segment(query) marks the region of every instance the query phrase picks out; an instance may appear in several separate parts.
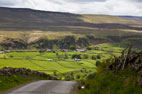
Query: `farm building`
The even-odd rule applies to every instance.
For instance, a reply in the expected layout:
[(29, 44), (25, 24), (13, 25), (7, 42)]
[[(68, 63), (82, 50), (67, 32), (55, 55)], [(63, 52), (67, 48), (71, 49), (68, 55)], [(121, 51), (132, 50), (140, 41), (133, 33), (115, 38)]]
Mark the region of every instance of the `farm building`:
[(46, 52), (52, 52), (52, 49), (46, 49)]
[(80, 61), (80, 59), (75, 58), (74, 61)]
[(99, 48), (100, 47), (96, 46), (95, 45), (94, 50), (99, 50)]
[(0, 51), (0, 55), (1, 54), (5, 53), (5, 51)]
[(7, 53), (11, 52), (9, 51), (0, 51), (0, 54)]
[(85, 52), (87, 50), (85, 49), (76, 49), (76, 51), (81, 52)]
[(46, 59), (46, 61), (55, 61), (52, 59)]

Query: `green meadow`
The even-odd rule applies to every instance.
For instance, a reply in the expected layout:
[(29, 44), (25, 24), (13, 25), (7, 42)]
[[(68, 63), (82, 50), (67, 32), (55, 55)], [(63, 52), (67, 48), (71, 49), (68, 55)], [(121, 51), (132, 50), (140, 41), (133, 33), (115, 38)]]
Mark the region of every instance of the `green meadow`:
[[(95, 70), (97, 66), (96, 62), (101, 62), (101, 61), (109, 58), (115, 56), (113, 55), (118, 56), (120, 55), (123, 48), (116, 44), (112, 44), (104, 43), (106, 44), (95, 45), (100, 48), (97, 50), (94, 49), (94, 46), (90, 46), (91, 49), (84, 52), (71, 51), (69, 52), (56, 51), (48, 52), (42, 52), (42, 53), (38, 51), (34, 52), (27, 51), (27, 50), (24, 52), (20, 52), (12, 51), (8, 53), (6, 53), (0, 54), (0, 68), (6, 67), (21, 68), (27, 68), (38, 71), (47, 73), (48, 74), (55, 75), (60, 77), (60, 75), (72, 72), (72, 73), (80, 78), (79, 76), (84, 74), (85, 73), (81, 71), (85, 71), (86, 75), (85, 76), (89, 75), (89, 74), (94, 72), (97, 70)], [(80, 55), (81, 59), (77, 61), (76, 61), (71, 57), (74, 55)], [(48, 61), (49, 59), (53, 61)]]

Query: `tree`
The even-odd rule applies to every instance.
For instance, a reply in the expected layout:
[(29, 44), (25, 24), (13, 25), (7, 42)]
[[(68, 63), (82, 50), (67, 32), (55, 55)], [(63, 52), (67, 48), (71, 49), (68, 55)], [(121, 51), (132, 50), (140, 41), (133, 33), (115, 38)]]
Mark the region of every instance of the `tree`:
[(3, 58), (6, 59), (7, 59), (6, 55), (4, 55)]
[(71, 46), (70, 49), (71, 50), (76, 50), (76, 47), (75, 46)]
[(12, 58), (15, 56), (11, 55), (8, 57)]
[(56, 53), (57, 58), (59, 59), (60, 57), (58, 53)]
[(87, 47), (87, 50), (92, 50), (92, 48), (91, 47)]
[(101, 56), (99, 55), (97, 55), (97, 59), (101, 59)]
[(100, 62), (101, 61), (96, 61), (96, 66), (99, 66)]
[(72, 56), (72, 60), (73, 59), (77, 58), (75, 59), (81, 59), (81, 54), (73, 54)]
[(78, 79), (80, 79), (81, 78), (79, 74), (75, 77)]
[(24, 59), (30, 60), (32, 58), (30, 56), (26, 56), (26, 58)]
[(45, 51), (46, 50), (40, 49), (39, 52), (41, 56)]
[(83, 57), (83, 59), (88, 59), (89, 56), (86, 54), (84, 54)]
[(64, 59), (68, 59), (68, 55), (66, 54), (65, 53)]
[(97, 59), (95, 55), (93, 55), (92, 58), (92, 60), (96, 60)]
[(52, 73), (54, 74), (52, 75), (57, 76), (57, 73), (55, 72)]

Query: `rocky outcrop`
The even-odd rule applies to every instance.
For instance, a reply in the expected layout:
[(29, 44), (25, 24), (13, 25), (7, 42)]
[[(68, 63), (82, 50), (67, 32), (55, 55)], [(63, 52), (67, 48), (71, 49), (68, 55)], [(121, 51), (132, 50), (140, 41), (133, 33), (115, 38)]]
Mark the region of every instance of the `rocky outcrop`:
[(36, 75), (39, 76), (52, 80), (57, 80), (57, 79), (45, 73), (36, 71), (33, 71), (29, 69), (23, 68), (13, 68), (9, 67), (5, 67), (1, 69), (0, 70), (0, 76), (6, 76), (19, 75), (24, 75), (22, 76), (28, 75), (26, 76), (30, 75), (28, 76), (32, 75)]

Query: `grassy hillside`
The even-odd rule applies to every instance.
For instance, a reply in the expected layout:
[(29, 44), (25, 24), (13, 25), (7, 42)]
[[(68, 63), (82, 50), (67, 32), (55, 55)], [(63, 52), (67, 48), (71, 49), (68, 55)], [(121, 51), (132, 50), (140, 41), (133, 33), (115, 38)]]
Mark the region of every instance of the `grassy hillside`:
[[(45, 11), (41, 11), (29, 9), (2, 8), (1, 6), (0, 11), (0, 45), (5, 48), (5, 46), (10, 45), (9, 47), (14, 48), (19, 48), (17, 47), (11, 47), (11, 45), (23, 45), (19, 47), (22, 48), (26, 48), (30, 47), (31, 49), (34, 45), (34, 49), (38, 47), (36, 46), (42, 44), (41, 40), (46, 42), (45, 43), (44, 47), (48, 48), (53, 48), (51, 46), (55, 45), (59, 48), (68, 48), (68, 49), (72, 46), (76, 46), (76, 45), (72, 44), (67, 47), (59, 47), (59, 44), (65, 45), (68, 43), (64, 43), (64, 41), (65, 37), (70, 36), (74, 36), (76, 41), (80, 38), (86, 38), (87, 34), (95, 37), (94, 43), (90, 43), (90, 40), (86, 39), (83, 40), (89, 41), (89, 45), (87, 43), (87, 46), (95, 44), (102, 43), (115, 42), (124, 43), (124, 41), (128, 40), (131, 38), (135, 38), (135, 40), (138, 36), (141, 40), (142, 32), (142, 23), (134, 20), (131, 20), (119, 17), (107, 15), (83, 15), (67, 13), (53, 12)], [(117, 40), (113, 37), (119, 38), (120, 41), (115, 41)], [(25, 47), (28, 43), (33, 43), (27, 46), (29, 47), (26, 47)], [(78, 45), (78, 42), (76, 47), (81, 47), (83, 46)], [(136, 45), (140, 44), (141, 43), (137, 42)], [(50, 43), (50, 47), (49, 46), (46, 45)], [(131, 42), (130, 40), (129, 43)]]
[[(90, 75), (87, 80), (79, 85), (79, 94), (141, 94), (142, 90), (141, 84), (142, 85), (141, 81), (142, 77), (141, 69), (142, 55), (141, 51), (131, 51), (132, 49), (127, 50), (129, 51), (125, 50), (120, 57), (117, 57), (105, 60), (101, 63), (97, 69), (97, 70), (96, 74)], [(81, 89), (81, 86), (85, 86), (85, 89)]]
[(132, 19), (138, 21), (142, 21), (142, 17), (138, 16), (139, 17), (135, 16), (120, 16), (121, 18)]
[(126, 24), (138, 24), (139, 23), (140, 25), (140, 22), (134, 21), (136, 20), (122, 18), (120, 17), (108, 15), (95, 15), (91, 14), (93, 15), (82, 15), (83, 17), (82, 18), (85, 22), (94, 23), (113, 23)]
[[(84, 31), (89, 30), (87, 31), (92, 30), (89, 28), (106, 28), (111, 29), (109, 28), (134, 29), (139, 29), (137, 28), (132, 28), (131, 26), (125, 25), (129, 23), (133, 24), (137, 24), (139, 23), (133, 20), (129, 20), (113, 16), (101, 15), (80, 15), (76, 14), (64, 13), (54, 12), (42, 11), (27, 9), (23, 9), (5, 8), (0, 8), (0, 29), (3, 30), (22, 30), (26, 31), (31, 30), (39, 30), (50, 31), (48, 30), (55, 31), (77, 31), (79, 27), (79, 29)], [(80, 28), (82, 27), (89, 27), (87, 28)], [(95, 24), (97, 23), (102, 23), (100, 24)]]

